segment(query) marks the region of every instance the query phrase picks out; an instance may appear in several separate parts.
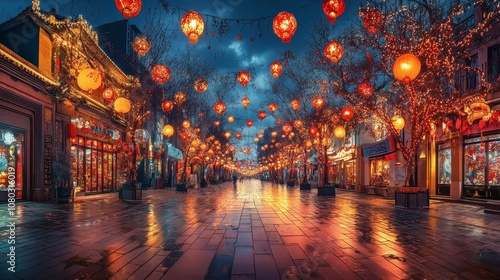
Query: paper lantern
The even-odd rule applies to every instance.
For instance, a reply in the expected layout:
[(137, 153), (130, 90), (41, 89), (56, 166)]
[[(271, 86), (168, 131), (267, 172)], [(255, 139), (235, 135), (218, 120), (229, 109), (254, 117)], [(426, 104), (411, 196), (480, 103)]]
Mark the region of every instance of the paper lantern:
[(405, 125), (405, 121), (404, 120), (401, 116), (397, 115), (394, 115), (391, 120), (394, 127), (398, 132), (402, 130), (403, 129)]
[(129, 100), (123, 97), (119, 97), (115, 100), (114, 105), (115, 111), (119, 113), (127, 113), (129, 112), (131, 108), (131, 104)]
[(150, 51), (151, 47), (151, 42), (144, 36), (140, 35), (140, 36), (135, 37), (133, 41), (132, 42), (132, 46), (133, 50), (137, 52), (138, 55), (143, 56)]
[(75, 123), (71, 122), (70, 121), (67, 125), (67, 137), (71, 139), (77, 136), (77, 133), (78, 129)]
[(174, 128), (170, 125), (168, 124), (163, 127), (162, 132), (164, 136), (171, 137), (174, 133)]
[(235, 119), (234, 116), (230, 115), (228, 118), (228, 123), (233, 123)]
[(340, 139), (345, 137), (346, 133), (345, 128), (342, 126), (339, 126), (335, 127), (334, 131), (334, 135), (335, 137)]
[(395, 62), (393, 68), (393, 72), (395, 79), (406, 82), (409, 82), (417, 77), (421, 69), (421, 64), (419, 59), (415, 55), (407, 53), (400, 56)]
[(344, 52), (344, 50), (342, 46), (339, 42), (335, 41), (331, 41), (325, 46), (324, 50), (324, 54), (331, 62), (336, 63), (340, 61), (343, 56)]
[(202, 18), (197, 12), (193, 11), (188, 11), (183, 17), (181, 20), (180, 25), (182, 31), (189, 39), (190, 44), (194, 44), (198, 42), (198, 37), (203, 33), (204, 27), (204, 22)]
[(238, 132), (236, 135), (237, 140), (238, 139), (242, 139), (242, 133)]
[(314, 137), (315, 137), (318, 135), (318, 131), (319, 132), (317, 127), (313, 126), (312, 125), (309, 129), (309, 134)]
[(345, 1), (343, 0), (324, 0), (322, 6), (324, 12), (327, 16), (329, 22), (334, 23), (335, 23), (337, 18), (341, 16), (344, 13), (345, 9)]
[(359, 84), (357, 88), (357, 91), (360, 96), (364, 98), (368, 98), (371, 97), (374, 91), (374, 90), (370, 82), (364, 82), (360, 84)]
[(270, 67), (270, 71), (274, 78), (278, 78), (281, 74), (283, 70), (281, 63), (277, 61), (276, 61), (272, 63)]
[(165, 112), (169, 112), (173, 109), (174, 103), (170, 100), (165, 100), (164, 102), (163, 100), (161, 107), (162, 105), (162, 110)]
[(295, 121), (294, 122), (294, 127), (299, 130), (301, 130), (302, 129), (304, 125), (302, 121), (301, 120), (297, 120)]
[(192, 125), (191, 124), (189, 120), (184, 120), (182, 123), (182, 127), (187, 128), (188, 128)]
[(103, 90), (102, 95), (103, 99), (107, 101), (112, 101), (115, 97), (116, 95), (114, 89), (110, 87)]
[(259, 138), (257, 137), (255, 137), (254, 140), (255, 143), (259, 142)]
[(293, 128), (291, 124), (287, 122), (288, 123), (283, 124), (282, 128), (282, 132), (287, 135), (291, 133), (293, 129)]
[(214, 111), (220, 116), (226, 111), (226, 106), (224, 102), (220, 101), (219, 101), (215, 103), (214, 107)]
[(313, 144), (311, 140), (309, 139), (308, 139), (304, 141), (304, 146), (307, 148), (305, 149), (309, 149), (311, 148)]
[(160, 84), (163, 84), (170, 79), (170, 71), (168, 67), (159, 63), (152, 68), (151, 73), (152, 77), (154, 81)]
[(125, 18), (129, 18), (137, 16), (140, 12), (142, 5), (142, 1), (140, 0), (115, 0), (115, 3), (118, 10), (122, 15)]
[(324, 100), (322, 96), (319, 96), (315, 97), (312, 101), (312, 107), (317, 110), (320, 110), (324, 105)]
[(352, 118), (354, 114), (353, 110), (350, 106), (346, 106), (342, 109), (341, 114), (341, 118), (347, 121), (348, 121)]
[(275, 114), (274, 113), (277, 109), (277, 104), (273, 102), (268, 105), (268, 109), (271, 114)]
[(279, 134), (275, 131), (273, 131), (272, 133), (271, 131), (271, 135), (273, 138), (277, 138), (275, 137)]
[(293, 99), (290, 103), (291, 108), (295, 111), (297, 111), (300, 107), (301, 104), (299, 99)]
[(248, 107), (250, 103), (250, 99), (246, 96), (242, 98), (241, 102), (245, 109), (246, 108)]
[(232, 134), (228, 131), (227, 130), (224, 134), (224, 136), (226, 139), (230, 139), (231, 135)]
[(253, 125), (253, 121), (251, 120), (247, 120), (246, 123), (247, 126), (250, 127)]
[(195, 90), (196, 90), (200, 93), (201, 93), (205, 92), (208, 88), (208, 83), (205, 79), (201, 78), (200, 78), (195, 81), (194, 86)]
[(97, 89), (101, 86), (102, 82), (102, 76), (99, 70), (91, 68), (87, 68), (80, 71), (77, 78), (77, 83), (80, 88), (84, 91), (89, 91)]
[(174, 94), (174, 98), (175, 104), (176, 102), (179, 106), (180, 105), (184, 104), (187, 99), (186, 94), (184, 92), (180, 91), (179, 91)]
[(281, 125), (282, 124), (282, 120), (281, 119), (277, 119), (276, 121), (276, 125)]
[(258, 116), (259, 119), (262, 120), (267, 116), (265, 111), (259, 111)]
[(187, 141), (189, 139), (189, 135), (187, 133), (183, 132), (184, 133), (181, 133), (180, 137), (182, 141)]
[(281, 39), (283, 43), (289, 43), (291, 40), (297, 29), (297, 21), (294, 16), (294, 15), (288, 12), (283, 11), (276, 16), (273, 21), (273, 30), (277, 37)]
[(220, 126), (220, 122), (221, 121), (217, 120), (215, 121), (214, 122), (215, 127), (216, 126)]
[(373, 34), (377, 32), (381, 28), (383, 20), (383, 16), (382, 15), (377, 9), (373, 8), (372, 9), (368, 9), (368, 10), (365, 14), (363, 20), (363, 25), (367, 32)]
[(250, 80), (250, 75), (247, 71), (241, 70), (243, 71), (239, 71), (239, 73), (237, 75), (237, 80), (243, 87), (247, 87), (246, 86)]

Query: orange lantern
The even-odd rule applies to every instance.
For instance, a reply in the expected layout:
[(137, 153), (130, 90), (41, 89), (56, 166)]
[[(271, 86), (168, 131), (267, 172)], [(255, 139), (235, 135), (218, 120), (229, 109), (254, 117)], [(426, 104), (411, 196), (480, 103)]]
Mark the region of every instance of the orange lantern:
[(283, 124), (282, 130), (284, 134), (288, 135), (289, 134), (292, 132), (293, 128), (291, 124), (287, 122), (288, 123)]
[(344, 13), (345, 9), (345, 1), (343, 0), (324, 0), (322, 6), (324, 12), (327, 16), (329, 22), (334, 23), (335, 23), (336, 19), (342, 15)]
[(416, 56), (412, 54), (407, 53), (400, 56), (395, 62), (393, 67), (393, 71), (395, 79), (406, 82), (408, 82), (416, 78), (420, 72), (421, 66), (420, 60)]
[(348, 121), (352, 118), (354, 114), (353, 110), (350, 106), (346, 106), (342, 109), (341, 113), (341, 117), (345, 120)]
[(133, 41), (132, 42), (132, 46), (133, 50), (137, 52), (138, 55), (143, 56), (150, 51), (151, 47), (151, 42), (144, 36), (140, 35), (140, 36), (135, 37)]
[(215, 127), (216, 126), (220, 126), (220, 122), (221, 121), (217, 120), (215, 121), (214, 122)]
[(242, 98), (241, 102), (245, 109), (246, 108), (248, 107), (250, 103), (250, 99), (246, 96), (243, 98)]
[(294, 16), (294, 15), (288, 12), (283, 11), (276, 16), (273, 21), (273, 30), (276, 35), (281, 39), (283, 43), (289, 43), (291, 40), (297, 29), (297, 21)]
[(167, 125), (164, 126), (162, 130), (163, 135), (168, 136), (166, 137), (171, 137), (174, 133), (175, 130), (174, 129), (172, 126), (167, 124)]
[(190, 44), (194, 44), (198, 42), (198, 37), (203, 33), (204, 27), (204, 23), (202, 18), (197, 12), (193, 11), (188, 11), (183, 17), (181, 20), (180, 25), (182, 31), (189, 39)]
[(324, 105), (324, 100), (322, 96), (319, 96), (315, 97), (312, 101), (312, 107), (317, 110), (320, 110)]
[(176, 104), (181, 105), (187, 100), (186, 95), (184, 92), (180, 91), (179, 91), (174, 94), (174, 99), (175, 103), (178, 103)]
[(268, 109), (271, 114), (275, 114), (274, 113), (277, 109), (277, 104), (273, 102), (268, 105)]
[(339, 42), (335, 41), (331, 41), (325, 46), (324, 50), (324, 54), (331, 62), (336, 63), (340, 61), (343, 56), (344, 52), (344, 50), (342, 46)]
[(206, 80), (202, 78), (200, 78), (195, 81), (194, 86), (195, 90), (196, 90), (200, 93), (201, 93), (205, 92), (208, 88), (208, 84)]
[(313, 126), (311, 126), (309, 130), (309, 134), (314, 137), (315, 137), (318, 135), (318, 131), (319, 132), (317, 127)]
[(161, 107), (162, 105), (162, 110), (165, 112), (169, 112), (173, 109), (174, 103), (170, 100), (165, 100), (164, 102), (163, 100)]
[(107, 88), (102, 92), (102, 96), (104, 100), (108, 101), (112, 101), (115, 97), (115, 90), (114, 92), (113, 88)]
[(230, 115), (228, 118), (228, 122), (231, 123), (233, 123), (235, 119), (234, 116)]
[(226, 111), (226, 106), (224, 102), (220, 101), (219, 101), (215, 103), (214, 107), (214, 111), (220, 116)]
[(303, 128), (304, 125), (302, 121), (301, 120), (298, 120), (294, 121), (294, 127), (299, 130)]
[(142, 1), (140, 0), (115, 0), (115, 3), (117, 8), (120, 12), (124, 18), (129, 18), (134, 17), (138, 15), (141, 9), (142, 5)]
[(241, 70), (237, 75), (237, 80), (243, 87), (247, 87), (246, 86), (250, 80), (250, 75), (247, 71)]
[(91, 68), (87, 68), (80, 71), (77, 78), (77, 83), (80, 88), (84, 91), (89, 91), (97, 89), (101, 86), (102, 82), (102, 76), (99, 70)]
[(242, 133), (238, 132), (236, 135), (237, 140), (238, 139), (242, 139)]
[(224, 134), (224, 135), (226, 139), (230, 139), (231, 135), (232, 134), (228, 131), (227, 130)]
[(346, 133), (345, 128), (342, 126), (337, 126), (336, 128), (335, 126), (334, 133), (335, 137), (339, 138), (340, 139), (345, 137)]
[(258, 116), (259, 119), (262, 120), (267, 116), (265, 111), (259, 111)]
[(278, 78), (281, 74), (283, 70), (282, 67), (281, 63), (277, 61), (276, 61), (272, 63), (270, 67), (270, 71), (272, 74), (274, 78)]
[(250, 127), (253, 125), (253, 121), (251, 120), (247, 120), (246, 123), (247, 126)]
[(282, 120), (281, 119), (277, 119), (276, 121), (276, 125), (281, 125), (282, 124)]
[(382, 14), (377, 10), (377, 9), (373, 8), (367, 11), (364, 16), (363, 21), (363, 25), (367, 32), (373, 34), (377, 32), (381, 27), (382, 26), (383, 18)]
[(291, 108), (295, 111), (299, 109), (301, 104), (299, 99), (293, 99), (290, 103)]
[(180, 137), (182, 141), (187, 141), (189, 139), (189, 135), (187, 133), (183, 132), (184, 133), (181, 133)]
[(189, 128), (191, 125), (190, 121), (189, 120), (185, 120), (182, 122), (182, 126), (185, 128)]
[(373, 94), (374, 90), (370, 82), (364, 82), (360, 84), (359, 84), (357, 88), (357, 91), (360, 96), (365, 98), (369, 98)]
[(394, 115), (391, 120), (394, 127), (398, 132), (402, 130), (403, 129), (405, 125), (405, 121), (404, 120), (401, 116), (397, 115)]
[(129, 100), (123, 97), (119, 97), (115, 100), (114, 105), (115, 111), (119, 113), (127, 113), (129, 112), (131, 108), (131, 104)]
[(153, 80), (160, 84), (163, 84), (170, 79), (170, 71), (168, 67), (164, 65), (160, 64), (158, 64), (154, 66), (151, 72), (151, 73)]

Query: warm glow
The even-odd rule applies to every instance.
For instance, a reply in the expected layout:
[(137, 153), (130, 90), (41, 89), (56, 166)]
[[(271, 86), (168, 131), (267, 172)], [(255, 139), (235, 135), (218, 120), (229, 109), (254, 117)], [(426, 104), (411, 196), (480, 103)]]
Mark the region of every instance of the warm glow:
[(131, 109), (131, 104), (129, 100), (123, 97), (119, 97), (115, 100), (114, 105), (115, 111), (119, 113), (128, 113)]
[(274, 113), (277, 109), (277, 104), (273, 102), (268, 105), (268, 109), (271, 114), (275, 114)]
[(241, 102), (245, 109), (246, 108), (248, 107), (250, 103), (250, 99), (246, 96), (242, 98)]
[(203, 33), (204, 27), (204, 22), (202, 18), (197, 12), (193, 11), (188, 11), (183, 17), (181, 20), (180, 25), (182, 31), (189, 39), (190, 44), (194, 44), (198, 42), (198, 37)]
[(293, 99), (290, 103), (291, 108), (295, 111), (299, 109), (301, 104), (299, 99)]
[(233, 123), (235, 119), (234, 116), (230, 115), (228, 118), (228, 123)]
[(184, 120), (182, 123), (182, 127), (187, 128), (188, 128), (192, 125), (191, 124), (189, 120)]
[(239, 72), (237, 76), (237, 80), (244, 88), (249, 83), (250, 79), (250, 74), (246, 71), (243, 70)]
[(102, 82), (102, 76), (99, 70), (90, 68), (87, 68), (80, 71), (77, 78), (77, 83), (80, 88), (84, 91), (89, 91), (98, 89), (101, 86)]
[(292, 125), (291, 124), (287, 122), (288, 123), (283, 124), (282, 130), (284, 134), (288, 134), (287, 135), (291, 133), (293, 129)]
[(314, 137), (316, 137), (318, 135), (318, 131), (317, 127), (313, 126), (312, 125), (309, 129), (309, 134)]
[(135, 37), (132, 43), (132, 47), (134, 51), (136, 51), (138, 55), (143, 56), (150, 51), (151, 47), (151, 42), (144, 36), (140, 35), (140, 36)]
[(276, 61), (272, 63), (270, 67), (270, 71), (274, 78), (278, 78), (281, 74), (283, 70), (281, 63), (277, 61)]
[(125, 18), (129, 18), (137, 16), (140, 12), (142, 5), (142, 1), (140, 0), (115, 0), (115, 4), (118, 10), (122, 15)]
[(231, 135), (232, 134), (228, 131), (227, 130), (224, 134), (224, 135), (226, 139), (230, 139)]
[(226, 111), (226, 106), (224, 102), (220, 101), (219, 101), (215, 103), (214, 107), (214, 111), (220, 116)]
[(201, 93), (205, 92), (208, 88), (208, 83), (205, 79), (201, 78), (199, 78), (194, 82), (194, 86), (195, 90), (196, 90), (200, 93)]
[(317, 110), (320, 110), (324, 105), (324, 100), (322, 96), (319, 96), (315, 97), (312, 101), (312, 107)]
[(152, 68), (151, 73), (153, 80), (159, 84), (163, 84), (170, 79), (170, 71), (168, 67), (159, 63)]
[(421, 64), (419, 59), (415, 55), (407, 53), (400, 56), (395, 62), (393, 68), (393, 72), (395, 79), (402, 81), (410, 81), (416, 78), (420, 72), (421, 68)]
[(324, 12), (327, 16), (329, 22), (334, 23), (335, 23), (337, 18), (341, 16), (344, 13), (345, 9), (345, 1), (343, 0), (324, 0), (322, 6)]
[(349, 106), (347, 106), (343, 108), (341, 112), (341, 116), (344, 120), (349, 121), (354, 115), (353, 109)]
[(392, 123), (394, 127), (398, 132), (402, 130), (403, 129), (405, 125), (405, 121), (401, 116), (397, 115), (396, 115), (392, 117)]
[(364, 82), (360, 84), (359, 84), (357, 88), (357, 91), (360, 96), (364, 98), (368, 98), (371, 97), (374, 91), (374, 90), (370, 82)]
[(364, 16), (363, 21), (363, 25), (367, 32), (373, 34), (377, 32), (381, 28), (383, 20), (383, 16), (382, 15), (377, 9), (373, 8), (368, 10)]
[(102, 92), (102, 96), (104, 100), (108, 101), (112, 101), (115, 97), (115, 90), (114, 92), (113, 88), (107, 88)]
[(173, 108), (174, 105), (172, 101), (170, 100), (166, 100), (162, 102), (162, 110), (165, 112), (170, 112)]
[(335, 126), (334, 133), (335, 137), (339, 138), (340, 139), (344, 138), (346, 134), (345, 128), (342, 126), (337, 126), (336, 128)]
[(304, 123), (300, 120), (296, 120), (295, 122), (294, 120), (294, 127), (299, 130), (300, 130), (304, 127)]
[(253, 121), (251, 120), (247, 120), (246, 123), (247, 126), (250, 127), (253, 125)]
[(267, 116), (265, 111), (259, 111), (258, 116), (259, 119), (262, 120)]
[(167, 124), (167, 125), (164, 126), (162, 130), (163, 135), (168, 136), (166, 137), (171, 137), (174, 133), (174, 128), (172, 126)]
[(339, 42), (335, 41), (331, 41), (325, 46), (324, 50), (324, 54), (331, 62), (336, 63), (340, 61), (343, 56), (344, 52), (344, 50), (342, 46)]
[(276, 35), (281, 39), (283, 43), (289, 43), (291, 40), (297, 29), (297, 21), (293, 14), (284, 11), (279, 13), (273, 20), (273, 30)]
[(174, 99), (175, 103), (178, 103), (176, 104), (181, 105), (187, 100), (186, 95), (184, 92), (180, 91), (174, 94)]

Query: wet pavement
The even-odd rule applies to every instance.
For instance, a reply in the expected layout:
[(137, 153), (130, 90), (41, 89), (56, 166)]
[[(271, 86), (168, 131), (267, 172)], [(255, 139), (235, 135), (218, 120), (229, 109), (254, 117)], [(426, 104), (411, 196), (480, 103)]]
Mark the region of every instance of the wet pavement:
[(302, 191), (297, 187), (289, 187), (247, 179), (234, 188), (230, 182), (203, 189), (189, 189), (188, 193), (178, 193), (173, 189), (144, 190), (142, 202), (136, 203), (118, 201), (118, 193), (78, 197), (76, 203), (67, 204), (18, 202), (14, 231), (15, 249), (15, 274), (9, 271), (8, 255), (13, 244), (8, 244), (11, 224), (7, 204), (0, 204), (0, 279), (215, 279), (481, 279), (500, 279), (500, 215), (484, 214), (482, 206), (431, 200), (430, 209), (404, 209), (395, 207), (393, 199), (339, 190), (336, 197), (317, 197), (317, 190)]

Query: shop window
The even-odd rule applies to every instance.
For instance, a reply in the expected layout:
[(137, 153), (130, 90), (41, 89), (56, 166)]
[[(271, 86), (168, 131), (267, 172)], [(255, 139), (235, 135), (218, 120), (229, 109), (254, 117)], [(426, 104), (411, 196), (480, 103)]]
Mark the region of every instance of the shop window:
[(450, 188), (452, 171), (451, 166), (451, 147), (447, 144), (443, 144), (438, 146), (438, 150), (437, 161), (438, 159), (437, 168), (437, 177), (438, 183), (437, 181), (436, 195), (443, 195), (450, 196)]
[(384, 159), (373, 159), (371, 160), (370, 161), (370, 184), (371, 186), (380, 187), (387, 187), (389, 184), (389, 172), (390, 170), (389, 165), (389, 161), (388, 161)]
[(7, 201), (7, 192), (9, 188), (15, 188), (15, 199), (23, 199), (24, 179), (23, 181), (24, 173), (24, 133), (5, 129), (0, 131), (0, 201)]
[(500, 141), (498, 136), (490, 136), (488, 141), (473, 143), (469, 140), (464, 149), (464, 196), (467, 197), (479, 198), (500, 199)]

